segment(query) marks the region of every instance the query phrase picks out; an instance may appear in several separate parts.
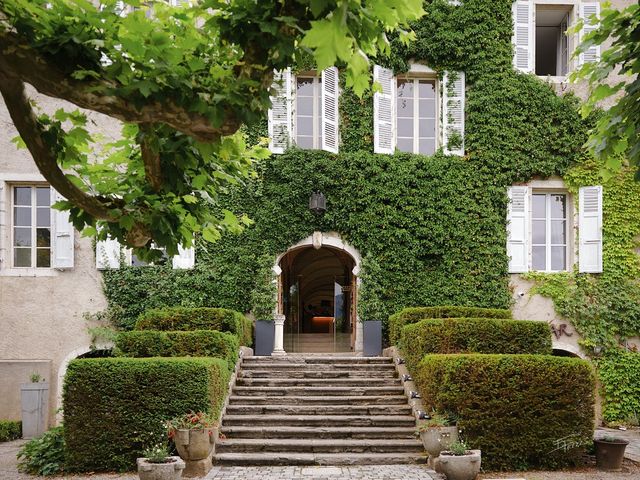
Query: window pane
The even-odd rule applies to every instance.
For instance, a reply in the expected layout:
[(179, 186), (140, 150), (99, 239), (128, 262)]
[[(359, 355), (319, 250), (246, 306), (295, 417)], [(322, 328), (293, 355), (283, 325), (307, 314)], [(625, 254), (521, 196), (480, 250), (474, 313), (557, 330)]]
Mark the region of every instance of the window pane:
[(312, 96), (313, 94), (313, 78), (297, 78), (297, 95)]
[(310, 136), (298, 136), (296, 140), (296, 143), (298, 147), (303, 148), (313, 148), (313, 138)]
[(297, 132), (298, 135), (313, 135), (313, 117), (298, 117)]
[(419, 113), (420, 117), (435, 118), (435, 106), (436, 104), (434, 100), (419, 100)]
[(566, 244), (566, 220), (551, 220), (551, 244)]
[(310, 116), (313, 115), (313, 97), (298, 97), (296, 103), (296, 115), (306, 115)]
[(31, 206), (31, 187), (14, 187), (14, 205), (18, 205)]
[(542, 194), (533, 194), (532, 197), (532, 214), (533, 218), (546, 218), (546, 196)]
[(398, 138), (397, 141), (397, 146), (398, 150), (405, 152), (413, 152), (413, 140), (411, 139), (404, 139)]
[(134, 266), (145, 266), (149, 265), (148, 263), (140, 259), (134, 254), (132, 254), (131, 259), (131, 265)]
[(31, 207), (14, 207), (14, 226), (31, 226)]
[(420, 139), (419, 142), (419, 153), (427, 155), (431, 155), (431, 154), (435, 153), (435, 139)]
[(435, 138), (435, 119), (419, 119), (419, 137), (430, 137)]
[(532, 247), (532, 266), (533, 270), (546, 270), (546, 256), (545, 247), (540, 246), (538, 247)]
[(405, 97), (413, 98), (413, 82), (405, 80), (398, 80), (397, 87), (397, 97), (400, 98)]
[(36, 204), (39, 206), (50, 206), (51, 202), (51, 192), (49, 187), (38, 187), (36, 190)]
[(32, 230), (29, 228), (16, 227), (14, 230), (14, 243), (13, 241), (14, 246), (30, 247), (32, 244), (31, 234)]
[(413, 137), (413, 119), (403, 119), (399, 118), (397, 121), (397, 137)]
[(566, 247), (551, 247), (551, 270), (566, 270)]
[(543, 220), (532, 220), (532, 244), (546, 244), (546, 222)]
[(31, 267), (31, 249), (27, 248), (14, 248), (14, 267)]
[(551, 203), (550, 207), (551, 211), (551, 218), (566, 218), (566, 195), (550, 195)]
[(43, 247), (47, 248), (51, 246), (50, 239), (50, 230), (47, 228), (38, 228), (36, 232), (36, 237), (37, 247)]
[(46, 227), (50, 226), (51, 210), (48, 208), (37, 208), (37, 226), (42, 227)]
[(419, 83), (419, 88), (418, 92), (419, 98), (426, 98), (435, 99), (435, 82), (431, 81), (421, 80)]
[(51, 254), (50, 249), (46, 248), (38, 248), (36, 253), (36, 257), (37, 267), (50, 267), (50, 258)]
[(413, 117), (413, 100), (405, 98), (397, 98), (397, 117)]

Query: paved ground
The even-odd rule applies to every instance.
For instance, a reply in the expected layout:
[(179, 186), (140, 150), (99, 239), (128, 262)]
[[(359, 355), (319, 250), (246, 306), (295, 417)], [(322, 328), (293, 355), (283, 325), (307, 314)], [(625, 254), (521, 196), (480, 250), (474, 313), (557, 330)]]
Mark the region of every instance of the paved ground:
[(595, 434), (595, 438), (600, 438), (606, 435), (620, 438), (630, 441), (625, 450), (625, 457), (639, 464), (640, 464), (640, 429), (638, 428), (631, 429), (624, 431), (617, 429), (606, 428), (602, 427), (603, 428), (597, 428)]

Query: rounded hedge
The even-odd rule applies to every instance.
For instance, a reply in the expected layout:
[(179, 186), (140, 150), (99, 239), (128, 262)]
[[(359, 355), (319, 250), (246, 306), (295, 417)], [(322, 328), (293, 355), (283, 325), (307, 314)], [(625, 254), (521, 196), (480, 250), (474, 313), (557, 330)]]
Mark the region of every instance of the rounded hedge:
[(14, 440), (22, 437), (22, 422), (14, 420), (0, 420), (0, 442), (4, 442)]

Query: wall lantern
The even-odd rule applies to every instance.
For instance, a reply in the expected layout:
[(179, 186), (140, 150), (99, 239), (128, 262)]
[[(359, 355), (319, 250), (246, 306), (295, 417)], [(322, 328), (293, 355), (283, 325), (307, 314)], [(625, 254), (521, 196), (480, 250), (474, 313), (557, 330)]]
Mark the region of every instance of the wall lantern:
[(323, 214), (326, 210), (326, 199), (324, 195), (320, 192), (315, 192), (310, 195), (309, 201), (309, 209), (318, 214)]

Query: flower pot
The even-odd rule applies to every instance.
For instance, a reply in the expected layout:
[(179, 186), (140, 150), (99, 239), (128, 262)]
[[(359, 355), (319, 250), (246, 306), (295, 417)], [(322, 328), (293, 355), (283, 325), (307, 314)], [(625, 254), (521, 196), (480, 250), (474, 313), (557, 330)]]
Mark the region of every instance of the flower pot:
[(456, 456), (444, 451), (439, 457), (439, 463), (440, 471), (446, 475), (447, 480), (474, 480), (480, 472), (481, 464), (481, 450), (469, 450), (467, 454)]
[(218, 427), (197, 429), (183, 429), (177, 430), (174, 438), (174, 442), (181, 458), (186, 461), (195, 461), (207, 458), (211, 453), (214, 448), (216, 440), (218, 436)]
[(596, 439), (594, 441), (596, 457), (596, 465), (598, 469), (608, 471), (621, 471), (624, 454), (628, 441), (620, 439), (615, 439), (615, 441), (609, 441), (602, 439)]
[(147, 458), (137, 458), (138, 473), (140, 480), (177, 480), (181, 478), (185, 465), (184, 461), (179, 458), (181, 457), (173, 456), (168, 458), (169, 462), (165, 463), (150, 463)]
[(444, 426), (442, 427), (431, 427), (424, 431), (420, 432), (420, 437), (424, 447), (428, 454), (432, 457), (437, 457), (441, 451), (446, 450), (450, 445), (458, 440), (458, 431), (456, 426)]

